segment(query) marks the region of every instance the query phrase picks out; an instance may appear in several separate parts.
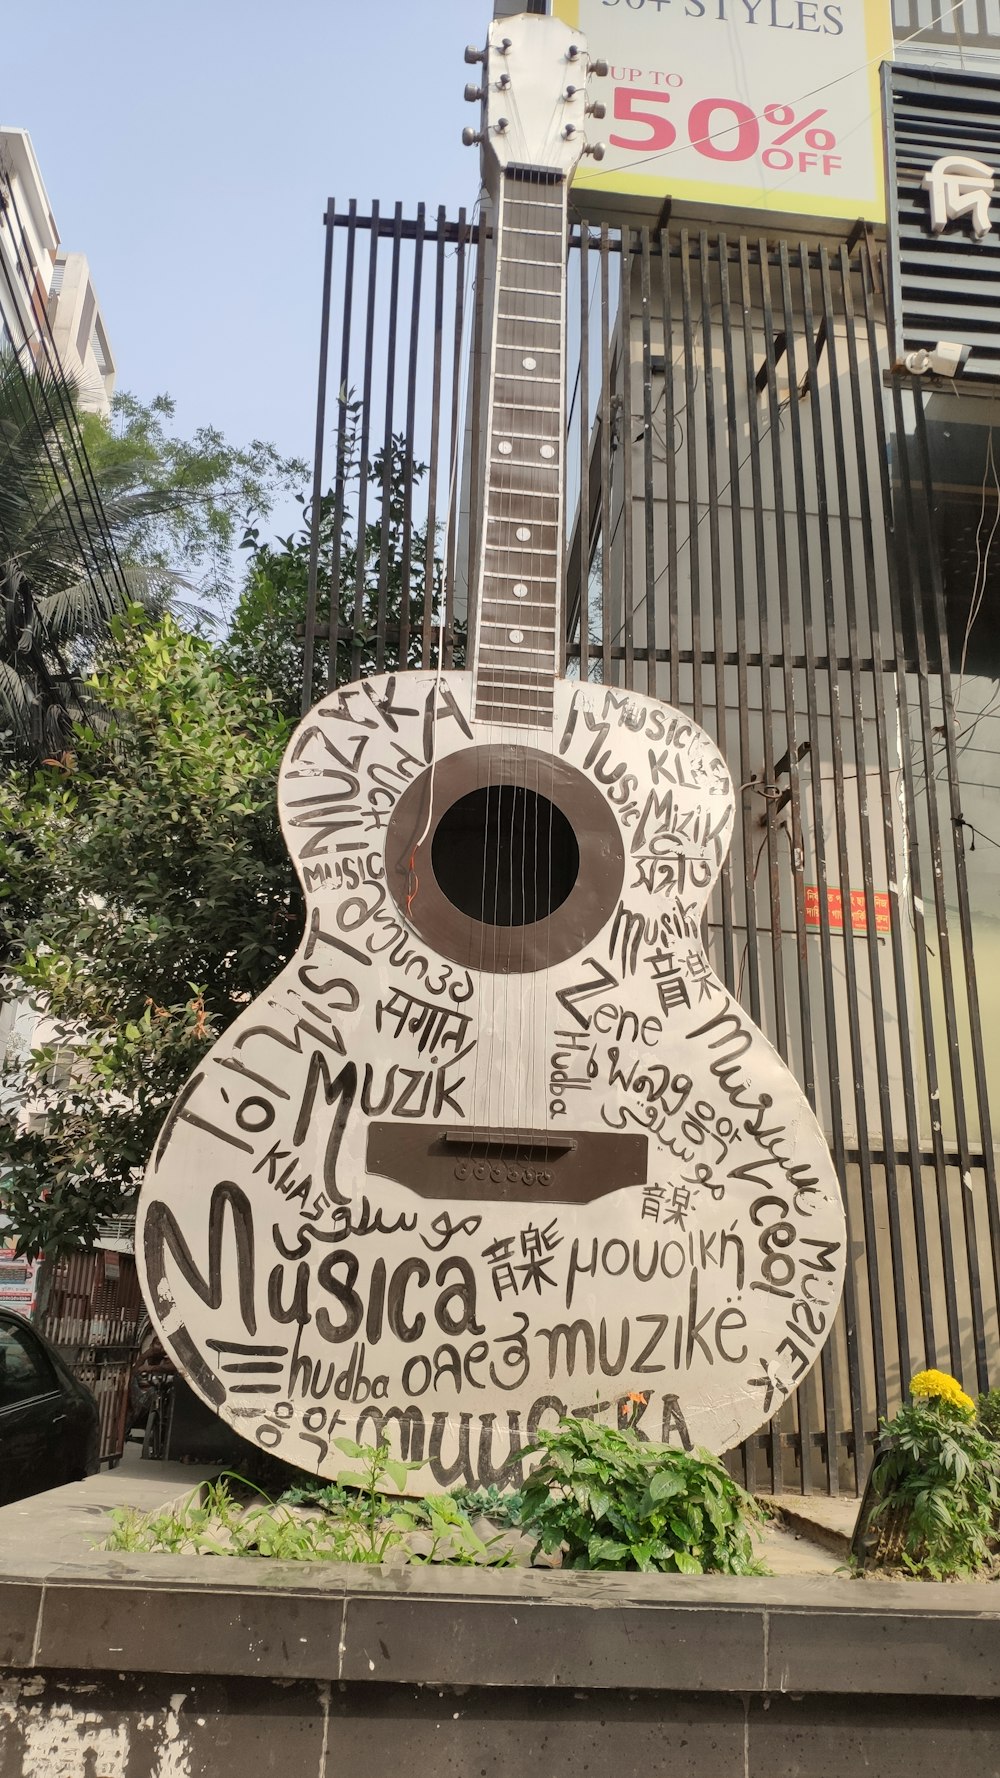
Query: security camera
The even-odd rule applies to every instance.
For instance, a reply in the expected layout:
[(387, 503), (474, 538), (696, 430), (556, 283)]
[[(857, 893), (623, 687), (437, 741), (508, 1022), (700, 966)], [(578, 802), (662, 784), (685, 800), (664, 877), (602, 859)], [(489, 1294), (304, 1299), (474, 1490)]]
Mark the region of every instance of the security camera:
[(969, 358), (971, 350), (969, 346), (950, 341), (940, 341), (930, 350), (924, 349), (906, 354), (903, 361), (906, 370), (915, 375), (933, 374), (940, 377), (953, 379), (962, 372)]

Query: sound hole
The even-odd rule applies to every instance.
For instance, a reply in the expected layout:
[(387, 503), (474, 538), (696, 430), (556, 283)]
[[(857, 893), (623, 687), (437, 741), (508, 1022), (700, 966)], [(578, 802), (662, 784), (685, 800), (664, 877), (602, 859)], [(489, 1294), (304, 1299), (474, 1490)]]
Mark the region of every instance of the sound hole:
[(580, 865), (579, 849), (572, 827), (561, 810), (546, 797), (521, 785), (499, 784), (476, 789), (455, 802), (438, 821), (431, 848), (432, 864), (439, 887), (450, 903), (467, 916), (490, 925), (512, 927), (527, 925), (549, 916), (565, 902), (576, 882)]

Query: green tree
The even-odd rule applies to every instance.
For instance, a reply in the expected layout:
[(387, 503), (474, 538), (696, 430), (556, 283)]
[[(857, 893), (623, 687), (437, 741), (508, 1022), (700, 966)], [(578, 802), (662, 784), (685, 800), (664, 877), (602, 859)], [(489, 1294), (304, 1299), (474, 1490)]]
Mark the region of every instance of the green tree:
[(229, 591), (231, 547), (244, 525), (267, 513), (277, 492), (300, 479), (304, 465), (282, 459), (273, 447), (256, 440), (245, 450), (230, 446), (216, 430), (203, 428), (188, 442), (166, 430), (174, 408), (166, 396), (145, 406), (126, 394), (116, 397), (111, 423), (80, 412), (73, 379), (44, 367), (29, 370), (11, 349), (0, 349), (0, 749), (23, 759), (58, 757), (68, 748), (72, 723), (88, 716), (87, 673), (113, 616), (135, 598), (154, 611), (172, 604), (200, 605)]
[[(112, 621), (113, 649), (91, 688), (104, 713), (101, 725), (77, 725), (71, 761), (42, 767), (27, 784), (0, 780), (0, 902), (8, 922), (8, 982), (46, 1014), (49, 1040), (8, 1068), (0, 1086), (0, 1116), (6, 1120), (0, 1167), (0, 1195), (25, 1251), (55, 1251), (93, 1238), (104, 1218), (128, 1209), (138, 1170), (144, 1166), (168, 1105), (208, 1043), (275, 975), (295, 947), (303, 926), (299, 889), (276, 820), (275, 782), (289, 726), (266, 695), (242, 685), (220, 663), (210, 642), (183, 632), (168, 614), (153, 625), (140, 609)], [(57, 1063), (73, 1058), (70, 1081)]]
[[(334, 491), (323, 496), (320, 512), (315, 649), (311, 701), (319, 700), (328, 686), (330, 587), (338, 581), (336, 684), (342, 684), (375, 670), (380, 596), (385, 598), (386, 664), (398, 664), (404, 608), (409, 631), (405, 663), (412, 668), (420, 663), (426, 594), (427, 526), (407, 522), (413, 491), (427, 471), (423, 463), (413, 465), (409, 503), (405, 478), (405, 443), (401, 434), (392, 438), (387, 493), (385, 452), (379, 452), (367, 466), (370, 517), (364, 526), (364, 547), (359, 557), (356, 534), (358, 468), (348, 444), (347, 498), (338, 537)], [(298, 531), (272, 543), (261, 543), (258, 526), (248, 527), (242, 542), (249, 559), (244, 585), (222, 653), (235, 672), (271, 695), (284, 714), (294, 718), (300, 712), (310, 549), (309, 513), (303, 505), (303, 524)], [(385, 546), (385, 590), (380, 591), (384, 534)], [(440, 564), (434, 560), (435, 594), (440, 588)]]
[[(0, 1077), (0, 1119), (7, 1118), (6, 1144), (0, 1139), (0, 1195), (25, 1251), (55, 1251), (93, 1237), (106, 1217), (126, 1210), (167, 1108), (209, 1042), (272, 980), (299, 940), (303, 916), (298, 885), (281, 839), (275, 797), (279, 760), (299, 707), (310, 541), (305, 523), (297, 535), (264, 546), (256, 526), (247, 526), (248, 573), (228, 638), (221, 643), (185, 633), (168, 613), (155, 621), (139, 608), (113, 621), (103, 666), (86, 691), (95, 719), (76, 722), (71, 749), (25, 782), (0, 779), (0, 968), (6, 963), (8, 992), (29, 996), (46, 1015), (49, 1040)], [(425, 533), (413, 531), (406, 574), (403, 445), (394, 439), (388, 505), (382, 509), (384, 459), (371, 463), (359, 623), (355, 631), (358, 556), (348, 516), (340, 542), (338, 681), (351, 677), (357, 648), (364, 671), (374, 666), (384, 509), (388, 655), (395, 658), (405, 582), (411, 631), (408, 659), (416, 663), (424, 607)], [(328, 590), (335, 569), (334, 502), (328, 495), (321, 513), (321, 586)], [(315, 696), (326, 687), (326, 659), (317, 650)], [(327, 633), (329, 590), (320, 605), (320, 631)], [(174, 548), (165, 532), (155, 549)]]
[[(242, 447), (232, 445), (216, 427), (199, 426), (190, 440), (180, 437), (170, 428), (175, 416), (175, 401), (164, 393), (145, 404), (126, 390), (114, 394), (109, 422), (93, 414), (81, 415), (82, 436), (94, 471), (116, 502), (116, 543), (124, 561), (148, 572), (153, 582), (180, 583), (202, 605), (221, 611), (234, 596), (238, 565), (235, 547), (248, 526), (263, 522), (277, 499), (301, 484), (309, 466), (300, 458), (285, 458), (272, 443), (257, 438)], [(130, 500), (139, 503), (133, 517), (128, 509)]]

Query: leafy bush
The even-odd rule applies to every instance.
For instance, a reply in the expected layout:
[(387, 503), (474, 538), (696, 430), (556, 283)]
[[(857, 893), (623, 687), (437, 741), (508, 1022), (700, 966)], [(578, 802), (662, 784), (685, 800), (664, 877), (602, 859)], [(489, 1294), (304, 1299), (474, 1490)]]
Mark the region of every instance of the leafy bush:
[(494, 1483), (487, 1488), (471, 1489), (464, 1486), (451, 1491), (450, 1498), (456, 1506), (470, 1517), (484, 1516), (503, 1526), (515, 1528), (520, 1526), (521, 1496), (520, 1492), (504, 1492)]
[(1000, 1442), (1000, 1389), (992, 1389), (979, 1395), (976, 1406), (977, 1423), (982, 1431), (991, 1438)]
[(975, 1405), (959, 1390), (961, 1401), (953, 1393), (919, 1393), (890, 1420), (881, 1422), (881, 1449), (872, 1473), (872, 1487), (879, 1500), (869, 1518), (874, 1528), (894, 1520), (900, 1528), (898, 1562), (909, 1573), (936, 1579), (958, 1578), (988, 1568), (995, 1545), (997, 1517), (1000, 1510), (1000, 1448), (971, 1416)]
[(367, 1448), (345, 1438), (335, 1443), (359, 1468), (342, 1471), (336, 1483), (291, 1486), (277, 1502), (243, 1476), (228, 1474), (192, 1493), (175, 1508), (144, 1514), (133, 1508), (115, 1508), (105, 1549), (133, 1553), (185, 1553), (250, 1556), (282, 1561), (333, 1561), (380, 1564), (396, 1551), (413, 1564), (441, 1562), (454, 1566), (505, 1566), (515, 1558), (499, 1536), (485, 1540), (478, 1535), (464, 1510), (448, 1496), (400, 1501), (384, 1493), (385, 1483), (402, 1489), (409, 1470), (419, 1465), (391, 1459), (387, 1444)]
[(749, 1527), (763, 1517), (755, 1502), (730, 1476), (718, 1459), (706, 1451), (687, 1452), (641, 1440), (632, 1429), (618, 1430), (577, 1418), (562, 1418), (557, 1431), (542, 1433), (520, 1456), (543, 1452), (542, 1460), (524, 1483), (520, 1512), (520, 1527), (538, 1537), (534, 1553), (563, 1551), (563, 1567), (694, 1574), (716, 1572), (741, 1575), (765, 1572), (753, 1554)]

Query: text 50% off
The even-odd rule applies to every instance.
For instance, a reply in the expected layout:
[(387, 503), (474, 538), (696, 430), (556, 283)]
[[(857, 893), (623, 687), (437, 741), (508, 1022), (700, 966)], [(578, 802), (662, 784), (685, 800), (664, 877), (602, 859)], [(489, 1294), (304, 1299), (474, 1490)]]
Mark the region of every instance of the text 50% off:
[[(830, 152), (836, 145), (836, 136), (830, 129), (816, 126), (827, 114), (822, 107), (799, 117), (791, 105), (770, 103), (759, 116), (743, 101), (713, 97), (699, 100), (690, 107), (683, 125), (689, 145), (699, 153), (714, 161), (741, 162), (758, 157), (771, 171), (818, 171), (827, 176), (841, 169), (840, 157)], [(665, 90), (620, 86), (614, 90), (613, 117), (634, 127), (634, 134), (613, 131), (608, 138), (612, 146), (646, 153), (667, 150), (677, 142), (678, 129), (665, 112), (677, 95)]]

